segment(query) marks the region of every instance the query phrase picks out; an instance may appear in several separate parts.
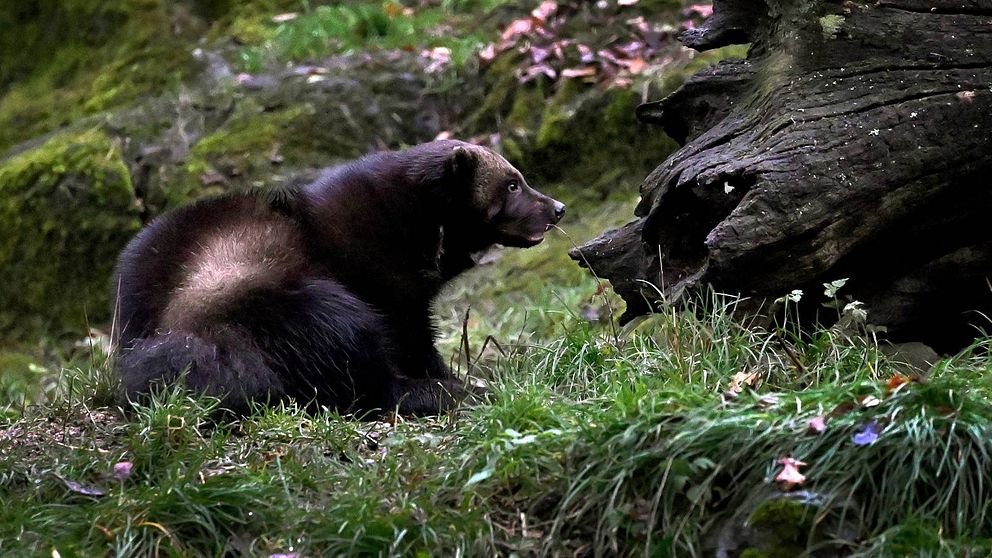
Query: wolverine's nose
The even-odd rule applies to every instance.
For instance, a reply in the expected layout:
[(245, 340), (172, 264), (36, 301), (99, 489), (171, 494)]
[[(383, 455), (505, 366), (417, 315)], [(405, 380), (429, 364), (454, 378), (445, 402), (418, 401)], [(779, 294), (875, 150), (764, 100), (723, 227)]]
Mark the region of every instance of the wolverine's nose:
[(556, 222), (562, 218), (565, 213), (566, 205), (559, 201), (554, 201), (554, 213)]

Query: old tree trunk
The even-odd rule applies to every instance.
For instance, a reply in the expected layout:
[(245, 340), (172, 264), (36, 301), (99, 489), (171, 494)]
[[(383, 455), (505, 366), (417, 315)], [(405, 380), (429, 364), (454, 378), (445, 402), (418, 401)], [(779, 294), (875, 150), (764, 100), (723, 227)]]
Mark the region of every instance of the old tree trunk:
[(886, 326), (892, 336), (926, 341), (950, 349), (975, 337), (974, 323), (991, 332), (992, 302), (992, 71), (992, 0), (888, 0), (864, 1), (788, 0), (715, 0), (713, 15), (700, 27), (682, 35), (683, 44), (700, 51), (747, 41), (752, 44), (747, 61), (727, 61), (699, 73), (668, 98), (639, 107), (638, 118), (658, 125), (684, 145), (644, 180), (634, 222), (597, 238), (571, 253), (574, 258), (609, 280), (628, 303), (624, 321), (652, 310), (662, 289), (668, 302), (683, 303), (704, 287), (748, 297), (753, 307), (801, 287), (819, 297), (823, 282), (851, 278), (842, 291), (865, 303), (870, 323)]

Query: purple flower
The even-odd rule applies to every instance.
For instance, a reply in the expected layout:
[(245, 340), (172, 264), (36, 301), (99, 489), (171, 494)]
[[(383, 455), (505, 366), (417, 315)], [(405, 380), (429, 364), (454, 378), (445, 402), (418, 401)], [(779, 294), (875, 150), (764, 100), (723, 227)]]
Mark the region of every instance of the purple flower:
[(864, 425), (861, 430), (854, 434), (852, 439), (855, 444), (861, 446), (873, 444), (878, 438), (879, 434), (879, 426), (874, 420)]
[(118, 480), (122, 482), (126, 480), (131, 474), (133, 463), (128, 461), (117, 462), (113, 467), (113, 476)]

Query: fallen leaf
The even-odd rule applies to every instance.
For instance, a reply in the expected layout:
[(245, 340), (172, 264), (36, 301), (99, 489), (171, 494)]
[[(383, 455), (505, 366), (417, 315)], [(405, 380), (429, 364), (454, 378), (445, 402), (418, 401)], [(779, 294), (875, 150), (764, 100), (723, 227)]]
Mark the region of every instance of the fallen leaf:
[(294, 75), (304, 75), (325, 74), (329, 73), (329, 69), (325, 67), (312, 65), (302, 65), (296, 66), (291, 70)]
[(864, 407), (868, 408), (875, 407), (881, 404), (881, 400), (874, 396), (866, 396), (860, 399), (860, 404)]
[(596, 75), (597, 69), (593, 66), (585, 66), (587, 67), (575, 68), (568, 68), (561, 71), (561, 76), (565, 78), (587, 77)]
[(765, 395), (758, 398), (758, 404), (764, 407), (769, 407), (777, 405), (779, 402), (779, 398), (774, 395)]
[(539, 63), (543, 62), (550, 57), (551, 53), (551, 49), (532, 46), (530, 49), (531, 60), (535, 63)]
[(451, 63), (451, 50), (446, 47), (432, 47), (434, 48), (426, 49), (421, 51), (421, 56), (430, 60), (430, 64), (424, 69), (428, 73), (436, 73)]
[(642, 72), (647, 66), (647, 62), (642, 58), (638, 57), (630, 61), (627, 67), (628, 71), (634, 74), (638, 74)]
[(704, 18), (711, 16), (713, 12), (713, 8), (712, 4), (695, 4), (686, 8), (685, 13), (690, 16), (696, 14)]
[(590, 63), (595, 61), (595, 55), (590, 47), (586, 45), (582, 44), (576, 44), (576, 47), (579, 52), (580, 56), (580, 61), (584, 63)]
[(84, 486), (78, 482), (60, 477), (60, 478), (69, 490), (81, 494), (89, 496), (102, 496), (105, 494), (103, 490), (93, 487), (88, 487)]
[(520, 75), (519, 81), (522, 83), (526, 83), (536, 78), (541, 75), (544, 75), (553, 81), (557, 76), (557, 72), (551, 67), (545, 64), (539, 64), (530, 67), (523, 71)]
[(541, 2), (541, 4), (531, 12), (532, 17), (540, 23), (544, 23), (550, 15), (554, 13), (557, 9), (557, 2), (552, 0), (546, 0)]
[(531, 32), (534, 26), (533, 20), (529, 18), (519, 19), (512, 21), (504, 31), (501, 36), (504, 41), (512, 39), (520, 35)]
[(889, 394), (896, 392), (905, 385), (919, 380), (919, 377), (912, 377), (897, 373), (890, 377), (886, 384), (886, 393)]
[(478, 52), (478, 56), (481, 61), (488, 63), (495, 59), (497, 54), (495, 43), (491, 43)]
[(605, 49), (601, 49), (596, 53), (598, 57), (605, 60), (618, 65), (620, 64), (620, 60), (611, 52)]
[(651, 26), (647, 22), (643, 16), (639, 16), (626, 21), (627, 24), (632, 26), (638, 31), (643, 34), (649, 33), (651, 30)]
[(743, 390), (743, 386), (754, 386), (757, 382), (759, 378), (759, 374), (756, 372), (749, 372), (740, 371), (730, 378), (730, 384), (727, 390), (727, 394), (734, 396), (739, 395)]
[(615, 48), (629, 57), (635, 57), (644, 50), (645, 46), (644, 42), (638, 41), (631, 41), (621, 45), (617, 46)]
[(383, 4), (383, 10), (389, 18), (394, 18), (405, 15), (412, 15), (414, 10), (405, 7), (394, 1), (388, 1)]
[(852, 402), (845, 402), (839, 404), (831, 411), (830, 415), (834, 417), (838, 417), (846, 414), (854, 410), (855, 406)]
[(957, 93), (956, 96), (960, 101), (967, 103), (971, 103), (976, 95), (976, 91), (970, 90), (968, 91), (962, 91)]

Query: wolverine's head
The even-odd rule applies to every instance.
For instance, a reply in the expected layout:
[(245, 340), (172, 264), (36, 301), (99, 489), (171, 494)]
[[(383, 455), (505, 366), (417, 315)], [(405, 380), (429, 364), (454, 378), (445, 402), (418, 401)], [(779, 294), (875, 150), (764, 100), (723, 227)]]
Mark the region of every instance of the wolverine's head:
[(483, 235), (492, 243), (516, 247), (534, 246), (542, 241), (545, 233), (560, 221), (566, 209), (563, 203), (537, 191), (528, 184), (520, 172), (503, 157), (488, 148), (457, 141), (441, 141), (430, 144), (445, 150), (445, 174), (451, 179), (447, 187), (453, 189), (454, 208), (463, 214), (456, 216), (454, 220), (464, 226), (459, 228)]

